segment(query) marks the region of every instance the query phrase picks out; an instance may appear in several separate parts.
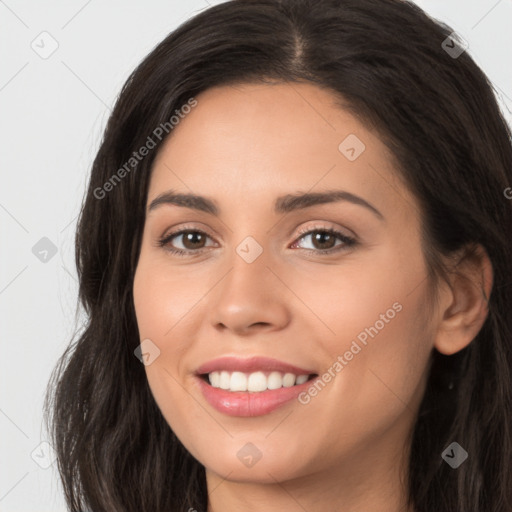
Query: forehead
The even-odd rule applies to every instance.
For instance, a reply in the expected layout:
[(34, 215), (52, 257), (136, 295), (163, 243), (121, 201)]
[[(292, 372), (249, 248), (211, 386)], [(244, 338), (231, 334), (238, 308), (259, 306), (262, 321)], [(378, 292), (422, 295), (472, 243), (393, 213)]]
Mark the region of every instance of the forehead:
[(196, 97), (197, 105), (182, 119), (162, 146), (154, 162), (148, 199), (166, 189), (171, 189), (220, 197), (219, 201), (233, 202), (238, 198), (257, 201), (280, 195), (297, 190), (316, 191), (341, 188), (366, 197), (375, 204), (395, 203), (414, 200), (399, 181), (391, 153), (374, 132), (369, 130), (347, 111), (339, 106), (339, 98), (332, 93), (311, 84), (280, 83), (276, 84), (248, 84), (210, 88)]

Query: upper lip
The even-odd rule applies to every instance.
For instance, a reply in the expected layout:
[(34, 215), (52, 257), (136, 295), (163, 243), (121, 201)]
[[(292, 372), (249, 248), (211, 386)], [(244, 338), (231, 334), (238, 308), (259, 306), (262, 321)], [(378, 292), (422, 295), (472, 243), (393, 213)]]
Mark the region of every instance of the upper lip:
[(247, 358), (243, 358), (232, 356), (225, 356), (207, 362), (201, 365), (195, 372), (200, 375), (207, 374), (216, 371), (237, 371), (246, 373), (250, 373), (258, 371), (276, 371), (284, 373), (292, 373), (296, 375), (309, 375), (315, 373), (314, 371), (302, 368), (271, 358), (260, 356)]

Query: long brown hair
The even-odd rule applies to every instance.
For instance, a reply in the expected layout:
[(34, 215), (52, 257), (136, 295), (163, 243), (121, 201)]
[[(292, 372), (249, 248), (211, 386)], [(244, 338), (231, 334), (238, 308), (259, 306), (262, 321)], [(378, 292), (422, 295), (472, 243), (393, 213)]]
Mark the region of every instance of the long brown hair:
[[(218, 85), (273, 80), (290, 82), (307, 81), (329, 90), (368, 125), (376, 129), (399, 163), (399, 172), (417, 198), (421, 209), (427, 258), (438, 277), (442, 272), (437, 257), (473, 243), (483, 244), (494, 268), (494, 288), (489, 299), (489, 315), (479, 334), (467, 348), (449, 358), (434, 351), (428, 384), (415, 426), (410, 459), (408, 490), (410, 501), (418, 512), (510, 512), (512, 508), (512, 203), (503, 192), (512, 185), (512, 155), (511, 132), (500, 112), (491, 84), (466, 51), (455, 58), (442, 42), (455, 46), (450, 27), (429, 17), (413, 3), (396, 0), (234, 0), (206, 9), (178, 27), (150, 53), (128, 78), (117, 100), (93, 164), (76, 236), (76, 261), (80, 283), (79, 297), (88, 319), (57, 364), (47, 389), (45, 412), (69, 511), (132, 512), (207, 511), (207, 493), (204, 467), (189, 454), (164, 419), (149, 389), (143, 365), (133, 354), (140, 343), (134, 311), (132, 289), (145, 218), (145, 204), (152, 163), (164, 138), (154, 137), (154, 131), (190, 100), (206, 89)], [(440, 453), (455, 440), (470, 454), (466, 462), (455, 470), (443, 461)], [(156, 147), (141, 159), (130, 161), (151, 135)]]

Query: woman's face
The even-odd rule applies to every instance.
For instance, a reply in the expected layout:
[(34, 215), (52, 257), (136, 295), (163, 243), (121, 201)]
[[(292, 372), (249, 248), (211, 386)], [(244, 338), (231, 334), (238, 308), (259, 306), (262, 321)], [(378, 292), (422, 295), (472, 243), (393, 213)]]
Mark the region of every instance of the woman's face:
[[(163, 416), (186, 448), (207, 468), (207, 474), (240, 481), (275, 482), (336, 471), (347, 479), (358, 477), (367, 470), (387, 472), (396, 468), (423, 394), (436, 319), (428, 314), (427, 270), (420, 243), (420, 221), (417, 201), (400, 182), (390, 154), (378, 137), (347, 112), (335, 106), (332, 94), (309, 84), (250, 85), (209, 89), (197, 97), (197, 106), (176, 126), (155, 160), (148, 194), (146, 223), (134, 285), (134, 301), (149, 385)], [(170, 194), (191, 194), (205, 199), (178, 204)], [(319, 200), (318, 194), (339, 191), (338, 198)], [(214, 387), (198, 375), (210, 372)], [(305, 194), (313, 194), (311, 199), (294, 199)], [(185, 251), (183, 255), (171, 253), (171, 249)], [(187, 233), (168, 236), (184, 229)]]

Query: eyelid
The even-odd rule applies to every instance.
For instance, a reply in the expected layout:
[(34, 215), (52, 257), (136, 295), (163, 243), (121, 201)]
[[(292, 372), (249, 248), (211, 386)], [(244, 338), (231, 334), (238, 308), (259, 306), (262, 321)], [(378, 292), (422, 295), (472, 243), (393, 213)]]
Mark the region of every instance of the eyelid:
[[(358, 238), (358, 236), (351, 230), (344, 227), (340, 227), (333, 223), (328, 221), (320, 221), (316, 220), (314, 225), (309, 224), (301, 228), (297, 231), (293, 241), (296, 242), (296, 239), (303, 235), (308, 234), (315, 230), (328, 230), (330, 229), (343, 232), (344, 235), (349, 238)], [(198, 228), (197, 226), (186, 224), (175, 229), (173, 228), (169, 228), (165, 230), (163, 235), (159, 237), (159, 240), (166, 239), (173, 235), (177, 235), (184, 231), (197, 231), (202, 233), (213, 239), (215, 237), (211, 235), (207, 229), (203, 228)], [(294, 229), (288, 236), (293, 236)]]
[[(212, 240), (217, 244), (216, 240), (215, 242), (216, 237), (211, 234), (210, 230), (196, 225), (184, 224), (179, 224), (170, 228), (166, 228), (161, 236), (156, 239), (156, 246), (165, 248), (165, 247), (171, 240), (183, 235), (186, 232), (197, 232), (202, 234)], [(202, 248), (194, 251), (189, 250), (191, 254), (194, 253), (198, 253), (206, 248)]]
[[(307, 253), (321, 255), (335, 254), (343, 250), (358, 244), (358, 237), (352, 231), (345, 228), (338, 227), (334, 224), (327, 221), (315, 221), (313, 226), (309, 225), (301, 228), (293, 238), (292, 246), (296, 245), (304, 237), (318, 231), (329, 232), (343, 242), (328, 249), (312, 249), (300, 248)], [(182, 236), (186, 232), (198, 232), (213, 240), (216, 245), (217, 243), (207, 230), (198, 228), (191, 225), (182, 225), (175, 229), (167, 230), (157, 241), (157, 246), (166, 250), (170, 253), (181, 256), (193, 256), (203, 254), (209, 247), (205, 247), (194, 249), (165, 248), (174, 237)], [(345, 230), (350, 232), (350, 234), (344, 233)]]
[[(316, 223), (313, 225), (308, 225), (302, 228), (301, 227), (297, 233), (297, 236), (301, 236), (301, 235), (309, 233), (315, 230), (328, 230), (330, 229), (342, 232), (346, 237), (353, 238), (358, 238), (358, 236), (351, 230), (347, 228), (339, 226), (331, 222), (327, 221), (312, 221)], [(320, 225), (317, 224), (320, 223)]]
[[(295, 238), (308, 233), (310, 233), (313, 229), (321, 230), (332, 229), (342, 231), (345, 236), (352, 238), (358, 238), (357, 234), (345, 227), (341, 227), (329, 221), (320, 221), (316, 220), (314, 225), (309, 224), (299, 229), (296, 233)], [(175, 229), (171, 228), (166, 229), (160, 239), (167, 238), (173, 234), (177, 234), (183, 231), (197, 231), (202, 232), (211, 238), (215, 237), (209, 233), (208, 229), (186, 224)], [(295, 229), (287, 235), (288, 236), (293, 236)]]
[(209, 238), (213, 240), (216, 238), (206, 229), (190, 225), (181, 225), (177, 228), (171, 228), (166, 230), (163, 235), (158, 238), (158, 245), (162, 245), (161, 242), (170, 239), (170, 238), (179, 236), (188, 231), (201, 233), (205, 235)]

